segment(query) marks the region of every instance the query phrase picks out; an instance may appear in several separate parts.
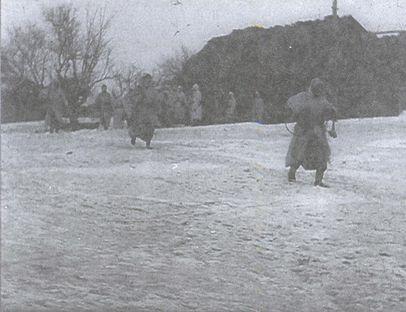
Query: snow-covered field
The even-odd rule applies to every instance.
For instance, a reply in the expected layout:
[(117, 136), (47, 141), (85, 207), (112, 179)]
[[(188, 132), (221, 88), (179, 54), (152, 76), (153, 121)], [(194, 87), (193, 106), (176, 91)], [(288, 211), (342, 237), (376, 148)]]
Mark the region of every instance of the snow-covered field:
[(2, 271), (1, 277), (2, 307), (4, 311), (406, 311), (406, 118), (400, 117), (340, 121), (337, 127), (339, 138), (331, 142), (333, 158), (325, 179), (330, 189), (313, 187), (314, 172), (298, 171), (298, 184), (287, 183), (284, 159), (290, 137), (284, 125), (243, 124), (157, 130), (152, 150), (145, 150), (142, 141), (131, 147), (125, 130), (98, 131), (92, 130), (56, 134), (34, 133), (42, 126), (37, 123), (2, 126)]

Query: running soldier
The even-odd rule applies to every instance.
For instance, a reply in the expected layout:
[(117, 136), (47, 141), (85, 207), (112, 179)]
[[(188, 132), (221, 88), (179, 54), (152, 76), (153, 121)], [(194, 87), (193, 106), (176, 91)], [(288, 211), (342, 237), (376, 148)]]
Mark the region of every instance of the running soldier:
[(129, 125), (129, 134), (131, 138), (131, 144), (135, 146), (136, 138), (140, 138), (141, 140), (145, 141), (147, 150), (151, 148), (150, 145), (157, 122), (158, 95), (153, 85), (151, 74), (145, 74), (141, 80), (141, 84), (133, 95), (129, 95), (133, 105)]
[(328, 131), (329, 135), (335, 139), (336, 135), (334, 124), (336, 120), (336, 109), (329, 103), (324, 95), (324, 84), (320, 79), (316, 78), (311, 81), (309, 90), (298, 94), (292, 97), (288, 101), (288, 107), (292, 110), (294, 119), (296, 122), (293, 135), (286, 158), (286, 166), (290, 168), (288, 175), (289, 182), (296, 182), (296, 171), (301, 166), (306, 170), (316, 170), (315, 186), (328, 187), (322, 181), (329, 159), (331, 153), (326, 134), (326, 121), (333, 120), (333, 129)]

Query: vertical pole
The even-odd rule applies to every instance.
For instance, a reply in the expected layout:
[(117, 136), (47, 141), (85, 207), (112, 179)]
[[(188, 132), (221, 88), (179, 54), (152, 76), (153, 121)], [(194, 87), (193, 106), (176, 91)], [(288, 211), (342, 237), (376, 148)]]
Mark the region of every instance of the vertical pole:
[(337, 0), (333, 0), (332, 11), (333, 18), (334, 16), (335, 18), (338, 17), (338, 13)]

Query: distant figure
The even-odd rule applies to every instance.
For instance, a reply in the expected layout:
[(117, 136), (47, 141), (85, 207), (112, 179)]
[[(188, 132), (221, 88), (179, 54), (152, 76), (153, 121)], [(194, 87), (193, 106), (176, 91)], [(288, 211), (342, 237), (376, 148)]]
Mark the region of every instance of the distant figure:
[(230, 91), (227, 105), (225, 113), (225, 119), (227, 120), (225, 121), (230, 123), (235, 122), (235, 113), (237, 105), (236, 99), (235, 98), (233, 92)]
[(197, 125), (201, 123), (202, 117), (202, 97), (198, 84), (194, 84), (192, 88), (191, 107), (190, 117), (192, 126), (193, 125)]
[(131, 138), (131, 144), (135, 146), (136, 138), (140, 138), (141, 140), (145, 141), (147, 149), (151, 149), (150, 144), (154, 133), (155, 127), (157, 124), (157, 114), (159, 97), (153, 85), (151, 74), (146, 74), (141, 78), (141, 83), (132, 97), (133, 106), (129, 126), (129, 134)]
[(177, 90), (175, 94), (175, 99), (173, 102), (174, 106), (173, 108), (173, 112), (174, 120), (175, 124), (185, 124), (186, 120), (186, 97), (183, 91), (183, 90), (182, 86), (178, 86)]
[(222, 121), (222, 117), (220, 112), (223, 110), (223, 99), (224, 101), (223, 93), (221, 89), (216, 89), (214, 90), (213, 91), (213, 96), (211, 104), (208, 108), (206, 112), (206, 117), (214, 123), (221, 123)]
[(63, 112), (68, 108), (68, 103), (64, 93), (61, 87), (59, 82), (55, 80), (50, 85), (45, 95), (46, 99), (46, 122), (49, 126), (49, 129), (52, 134), (55, 130), (56, 134), (62, 128), (63, 124)]
[(170, 104), (171, 106), (170, 98), (170, 94), (168, 90), (164, 90), (161, 94), (160, 99), (161, 103), (160, 104), (159, 111), (158, 115), (160, 123), (162, 126), (166, 127), (170, 126), (172, 121), (171, 119)]
[(135, 93), (134, 89), (124, 87), (122, 93), (122, 101), (124, 110), (124, 114), (123, 119), (126, 121), (127, 125), (128, 126), (132, 111), (132, 101), (131, 94)]
[(258, 123), (262, 123), (264, 122), (264, 118), (265, 108), (264, 102), (258, 91), (255, 91), (254, 98), (254, 103), (252, 113), (252, 117), (253, 121)]
[(102, 92), (97, 96), (95, 103), (97, 107), (100, 112), (100, 122), (104, 129), (105, 131), (109, 128), (113, 111), (113, 103), (111, 96), (107, 91), (107, 86), (103, 84), (101, 88), (102, 88)]
[(119, 95), (114, 91), (112, 91), (113, 99), (112, 105), (113, 107), (113, 128), (116, 129), (122, 129), (124, 126), (124, 122), (123, 124), (124, 118), (124, 113), (125, 115), (124, 108), (124, 97)]
[(327, 100), (324, 95), (324, 84), (320, 79), (316, 78), (311, 81), (309, 90), (298, 94), (292, 97), (288, 101), (288, 107), (292, 110), (294, 119), (296, 122), (293, 135), (286, 158), (286, 166), (290, 168), (288, 175), (288, 180), (292, 182), (296, 181), (296, 171), (301, 165), (306, 170), (316, 170), (315, 186), (328, 187), (322, 181), (330, 155), (330, 148), (327, 139), (325, 122), (329, 120), (333, 120), (333, 128), (328, 134), (334, 138), (336, 137), (334, 123), (336, 120), (336, 110)]
[(39, 94), (39, 98), (42, 104), (45, 111), (45, 121), (44, 119), (45, 126), (45, 130), (46, 132), (50, 130), (50, 124), (49, 107), (50, 103), (48, 100), (48, 93), (49, 87), (46, 87), (41, 90)]
[(174, 92), (169, 88), (164, 91), (164, 92), (162, 96), (163, 105), (166, 109), (166, 115), (168, 122), (168, 126), (172, 126), (177, 123), (175, 114), (176, 98), (176, 93)]

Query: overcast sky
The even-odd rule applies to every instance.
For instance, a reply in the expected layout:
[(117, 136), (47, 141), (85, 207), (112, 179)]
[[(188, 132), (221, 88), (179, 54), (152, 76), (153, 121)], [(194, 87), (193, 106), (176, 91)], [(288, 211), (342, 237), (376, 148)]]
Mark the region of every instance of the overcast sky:
[[(64, 2), (68, 2), (81, 9), (107, 6), (114, 16), (113, 23), (110, 34), (114, 42), (114, 52), (116, 58), (126, 63), (136, 63), (143, 68), (150, 69), (165, 57), (173, 54), (183, 45), (197, 52), (212, 37), (228, 34), (234, 29), (244, 28), (253, 25), (261, 25), (265, 27), (288, 24), (300, 20), (323, 18), (331, 13), (332, 0), (152, 0), (72, 0), (68, 1), (58, 0), (2, 0), (1, 14), (2, 36), (6, 38), (5, 31), (9, 26), (22, 24), (28, 21), (41, 22), (41, 7)], [(372, 31), (406, 29), (406, 0), (338, 0), (339, 15), (353, 15), (363, 26)], [(178, 1), (183, 4), (173, 5)]]

